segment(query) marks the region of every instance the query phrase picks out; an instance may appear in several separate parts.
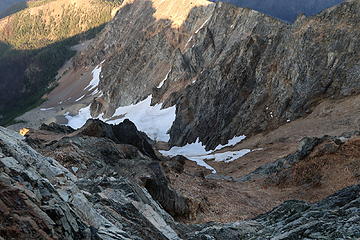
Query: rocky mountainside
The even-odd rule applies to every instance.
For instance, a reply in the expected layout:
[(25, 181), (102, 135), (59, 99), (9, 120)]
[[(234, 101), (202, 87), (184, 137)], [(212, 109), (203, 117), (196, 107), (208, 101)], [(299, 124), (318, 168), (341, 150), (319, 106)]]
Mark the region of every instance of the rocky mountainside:
[[(185, 198), (169, 187), (164, 169), (181, 172), (183, 161), (169, 160), (159, 155), (155, 158), (143, 154), (147, 144), (151, 148), (145, 135), (137, 131), (135, 126), (129, 121), (113, 126), (97, 121), (89, 121), (84, 127), (76, 131), (72, 129), (53, 124), (49, 126), (43, 125), (41, 130), (33, 130), (24, 138), (17, 133), (3, 128), (0, 129), (0, 213), (0, 239), (223, 239), (324, 239), (354, 239), (360, 237), (359, 213), (360, 209), (360, 186), (356, 185), (344, 189), (317, 203), (311, 204), (301, 201), (288, 201), (270, 211), (251, 220), (224, 224), (212, 223), (197, 225), (178, 223), (169, 214), (173, 215), (176, 219), (187, 218), (199, 211), (195, 202)], [(124, 133), (133, 137), (120, 139)], [(33, 149), (27, 143), (43, 153), (44, 156)]]
[[(275, 128), (285, 123), (306, 115), (322, 100), (328, 98), (341, 98), (359, 93), (360, 87), (358, 79), (359, 63), (358, 59), (359, 17), (360, 6), (359, 1), (349, 1), (327, 10), (314, 17), (304, 18), (300, 17), (294, 24), (289, 25), (251, 10), (238, 8), (222, 3), (207, 3), (201, 2), (183, 3), (182, 8), (193, 5), (187, 16), (176, 16), (178, 5), (166, 8), (167, 12), (162, 10), (161, 2), (139, 0), (125, 4), (114, 19), (97, 38), (88, 50), (77, 56), (75, 63), (75, 67), (96, 65), (103, 61), (99, 88), (104, 94), (91, 104), (92, 115), (96, 117), (101, 113), (108, 117), (112, 116), (117, 107), (138, 102), (151, 94), (153, 103), (163, 102), (167, 106), (176, 105), (176, 118), (170, 130), (170, 145), (180, 145), (195, 142), (197, 138), (210, 149), (238, 135), (250, 135)], [(168, 17), (159, 17), (160, 12)]]
[(48, 101), (18, 119), (27, 121), (10, 128), (28, 127), (24, 138), (8, 129), (0, 128), (0, 192), (0, 234), (1, 238), (60, 239), (356, 239), (360, 237), (359, 210), (360, 138), (359, 28), (360, 1), (350, 0), (310, 18), (301, 16), (291, 25), (252, 10), (239, 8), (229, 4), (204, 1), (125, 0), (114, 19), (92, 40), (73, 47), (79, 53), (59, 70), (59, 86), (47, 95)]
[(91, 38), (114, 16), (121, 1), (110, 1), (94, 0), (90, 1), (78, 0), (74, 1), (68, 0), (48, 0), (44, 1), (29, 1), (12, 15), (0, 19), (0, 73), (1, 77), (0, 90), (2, 94), (0, 96), (0, 124), (5, 125), (12, 121), (14, 117), (41, 103), (41, 97), (57, 84), (54, 82), (57, 72), (65, 62), (75, 54), (75, 50), (70, 48), (79, 42)]

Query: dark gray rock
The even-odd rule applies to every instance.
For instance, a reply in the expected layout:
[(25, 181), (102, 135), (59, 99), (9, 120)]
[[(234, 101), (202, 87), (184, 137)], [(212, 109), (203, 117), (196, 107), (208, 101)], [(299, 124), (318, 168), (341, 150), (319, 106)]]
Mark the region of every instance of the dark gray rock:
[(94, 119), (90, 119), (74, 134), (81, 135), (97, 137), (104, 137), (108, 138), (112, 140), (118, 144), (129, 144), (134, 146), (140, 150), (144, 154), (154, 159), (158, 159), (150, 143), (152, 141), (145, 133), (138, 131), (134, 123), (127, 119), (120, 123), (116, 125), (110, 125), (105, 123), (100, 120)]
[[(163, 102), (165, 106), (176, 105), (176, 118), (170, 131), (170, 145), (180, 145), (195, 142), (198, 137), (209, 149), (224, 143), (235, 135), (250, 135), (277, 127), (286, 122), (308, 114), (319, 101), (326, 98), (340, 98), (360, 93), (360, 84), (358, 80), (360, 65), (358, 57), (360, 46), (359, 40), (360, 5), (358, 1), (352, 0), (326, 10), (314, 17), (300, 18), (293, 24), (289, 25), (252, 10), (239, 8), (223, 3), (211, 4), (205, 7), (194, 7), (181, 27), (177, 29), (171, 27), (169, 20), (157, 20), (153, 17), (154, 9), (150, 1), (138, 0), (121, 9), (115, 18), (96, 39), (90, 50), (75, 59), (76, 66), (99, 64), (104, 58), (103, 71), (104, 75), (100, 82), (100, 88), (105, 95), (93, 103), (92, 113), (95, 117), (102, 112), (111, 117), (116, 107), (138, 102), (152, 93), (154, 103)], [(156, 88), (165, 77), (166, 81), (160, 88)]]
[(61, 133), (68, 134), (74, 132), (75, 130), (69, 126), (61, 125), (57, 124), (53, 122), (54, 123), (46, 124), (42, 123), (39, 129), (39, 130), (52, 131), (50, 132)]
[[(165, 188), (166, 181), (159, 163), (141, 154), (135, 161), (123, 159), (124, 154), (111, 154), (112, 161), (103, 160), (107, 157), (99, 155), (101, 148), (97, 151), (94, 144), (98, 143), (97, 147), (109, 148), (117, 146), (109, 138), (98, 138), (87, 136), (75, 136), (65, 137), (47, 147), (53, 151), (57, 149), (64, 154), (68, 154), (65, 149), (78, 156), (88, 170), (81, 169), (74, 175), (53, 158), (45, 157), (26, 144), (22, 135), (0, 127), (0, 193), (0, 234), (3, 239), (47, 239), (51, 238), (64, 239), (178, 239), (281, 239), (360, 239), (360, 185), (350, 186), (316, 203), (308, 203), (301, 201), (287, 201), (270, 211), (251, 220), (224, 224), (214, 223), (191, 225), (176, 223), (173, 219), (154, 199), (158, 193), (158, 201), (166, 207), (177, 203), (179, 208), (173, 207), (172, 211), (184, 209), (180, 200), (175, 201), (171, 199), (182, 197)], [(129, 162), (123, 169), (138, 171), (149, 174), (153, 172), (158, 178), (145, 183), (148, 187), (148, 191), (139, 185), (134, 177), (126, 176), (124, 170), (114, 175), (115, 166), (120, 162)], [(161, 191), (150, 194), (154, 189), (161, 187)], [(61, 147), (78, 146), (78, 150)], [(139, 159), (152, 164), (139, 164)], [(149, 168), (148, 172), (143, 170), (145, 166)]]

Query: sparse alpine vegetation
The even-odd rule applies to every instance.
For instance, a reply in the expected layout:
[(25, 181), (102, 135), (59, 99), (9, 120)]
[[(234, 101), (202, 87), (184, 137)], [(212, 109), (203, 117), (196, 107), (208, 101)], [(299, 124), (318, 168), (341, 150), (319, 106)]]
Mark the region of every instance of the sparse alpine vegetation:
[(26, 8), (16, 12), (16, 5), (15, 8), (15, 13), (0, 20), (0, 74), (2, 78), (0, 86), (0, 91), (5, 94), (0, 95), (0, 110), (3, 114), (0, 118), (0, 124), (5, 125), (11, 122), (13, 118), (35, 106), (39, 103), (40, 99), (49, 89), (50, 83), (54, 80), (58, 69), (75, 53), (69, 48), (80, 41), (92, 38), (115, 15), (117, 8), (121, 4), (121, 0), (110, 1), (102, 0), (41, 0), (26, 2)]

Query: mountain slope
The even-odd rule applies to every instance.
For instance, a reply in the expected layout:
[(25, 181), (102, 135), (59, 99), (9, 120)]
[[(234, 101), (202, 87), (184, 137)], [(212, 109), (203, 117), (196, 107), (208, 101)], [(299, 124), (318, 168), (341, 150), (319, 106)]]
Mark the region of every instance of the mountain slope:
[(168, 12), (169, 20), (159, 20), (152, 16), (157, 10), (157, 1), (152, 2), (139, 0), (126, 5), (87, 51), (75, 57), (75, 66), (83, 66), (96, 65), (104, 60), (99, 88), (104, 94), (91, 104), (92, 115), (96, 117), (102, 112), (106, 118), (112, 116), (117, 107), (136, 103), (151, 94), (153, 103), (163, 102), (167, 106), (176, 105), (176, 118), (170, 131), (170, 145), (182, 145), (195, 142), (197, 138), (209, 149), (225, 143), (234, 136), (250, 135), (275, 128), (287, 122), (306, 115), (324, 98), (338, 98), (358, 94), (360, 90), (358, 77), (359, 66), (358, 55), (360, 30), (358, 26), (360, 6), (358, 1), (349, 1), (338, 6), (324, 11), (318, 16), (300, 19), (292, 25), (288, 25), (259, 13), (248, 9), (241, 9), (222, 3), (194, 7), (180, 27), (172, 27), (171, 12)]
[[(358, 206), (359, 158), (359, 115), (360, 111), (359, 78), (359, 1), (349, 1), (310, 18), (301, 17), (292, 26), (253, 10), (237, 8), (229, 4), (198, 1), (157, 1), (136, 0), (123, 2), (116, 16), (94, 40), (76, 46), (80, 53), (61, 69), (59, 86), (48, 95), (49, 100), (28, 114), (32, 117), (23, 126), (38, 126), (43, 122), (55, 121), (78, 128), (87, 123), (78, 130), (54, 124), (42, 126), (40, 131), (30, 129), (26, 139), (34, 148), (64, 165), (84, 181), (76, 181), (75, 185), (85, 191), (97, 214), (112, 219), (112, 223), (134, 236), (158, 239), (175, 237), (173, 231), (183, 239), (233, 239), (342, 238), (359, 236)], [(61, 195), (72, 204), (74, 211), (83, 213), (68, 195), (80, 197), (76, 187), (66, 190), (57, 185)], [(151, 197), (178, 220), (205, 224), (199, 225), (184, 225), (175, 223), (154, 206)], [(123, 233), (106, 224), (111, 229), (105, 233), (121, 239)], [(104, 233), (102, 226), (90, 222), (90, 226), (99, 231), (90, 231), (94, 235)], [(224, 224), (206, 223), (210, 221), (229, 222), (252, 219), (253, 220)], [(13, 182), (25, 185), (15, 172)], [(138, 129), (149, 135), (132, 130), (136, 129), (126, 118), (136, 123)], [(84, 232), (65, 228), (72, 235)], [(92, 116), (108, 122), (89, 120)], [(123, 133), (121, 125), (130, 126)], [(139, 211), (138, 205), (150, 211)], [(6, 157), (14, 157), (5, 149)], [(28, 159), (19, 158), (21, 165)], [(14, 163), (5, 158), (5, 164)], [(138, 193), (146, 198), (137, 199)], [(133, 185), (123, 179), (129, 178)], [(144, 207), (143, 202), (153, 207)], [(56, 192), (51, 198), (57, 199)], [(140, 138), (135, 145), (133, 140)]]
[(0, 90), (2, 93), (0, 99), (0, 124), (5, 124), (12, 120), (16, 115), (25, 111), (30, 107), (38, 103), (40, 98), (48, 91), (49, 85), (55, 78), (58, 70), (75, 52), (69, 49), (80, 41), (94, 37), (94, 34), (100, 30), (105, 23), (109, 21), (116, 12), (117, 6), (121, 3), (118, 1), (108, 1), (94, 0), (90, 1), (78, 0), (74, 1), (66, 0), (60, 0), (58, 1), (32, 1), (27, 8), (0, 20), (0, 70), (1, 78)]
[(55, 1), (41, 1), (29, 2), (29, 7), (4, 19), (0, 20), (0, 40), (7, 43), (16, 49), (34, 49), (43, 47), (55, 42), (71, 37), (108, 22), (115, 13), (115, 8), (119, 1), (111, 2), (96, 0), (89, 1), (79, 0), (74, 1), (64, 0), (57, 0)]

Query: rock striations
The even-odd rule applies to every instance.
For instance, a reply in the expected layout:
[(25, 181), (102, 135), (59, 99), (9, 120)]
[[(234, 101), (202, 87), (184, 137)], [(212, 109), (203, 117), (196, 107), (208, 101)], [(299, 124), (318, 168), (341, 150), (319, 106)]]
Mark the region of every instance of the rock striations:
[[(360, 89), (359, 72), (359, 39), (360, 32), (358, 27), (360, 6), (359, 1), (353, 0), (323, 11), (319, 15), (307, 18), (299, 17), (294, 24), (289, 25), (253, 10), (237, 8), (225, 3), (208, 3), (193, 1), (186, 3), (194, 5), (189, 12), (187, 4), (171, 5), (159, 19), (158, 14), (160, 1), (135, 0), (131, 2), (125, 2), (115, 18), (96, 39), (91, 48), (76, 57), (76, 66), (96, 65), (104, 60), (100, 88), (104, 94), (92, 103), (93, 116), (103, 113), (108, 117), (112, 116), (116, 107), (138, 102), (151, 94), (153, 103), (164, 102), (167, 106), (176, 105), (176, 118), (170, 131), (171, 145), (182, 145), (193, 142), (198, 138), (210, 149), (236, 135), (250, 135), (277, 127), (286, 122), (303, 116), (309, 113), (315, 105), (325, 98), (340, 98), (359, 93)], [(173, 16), (184, 8), (188, 13), (187, 18), (175, 21)]]
[[(167, 159), (152, 159), (141, 153), (141, 150), (133, 145), (125, 145), (117, 143), (105, 136), (97, 137), (86, 135), (86, 128), (69, 134), (59, 133), (59, 129), (52, 126), (46, 130), (34, 131), (25, 138), (10, 130), (0, 127), (0, 239), (171, 239), (318, 239), (355, 239), (360, 237), (359, 213), (360, 209), (360, 186), (356, 185), (346, 188), (319, 202), (312, 204), (301, 201), (287, 201), (269, 212), (250, 220), (225, 224), (211, 223), (193, 225), (176, 222), (165, 210), (177, 217), (193, 211), (196, 205), (192, 200), (186, 199), (168, 187), (162, 168)], [(98, 124), (99, 133), (103, 133), (101, 126), (111, 127), (101, 123), (92, 123), (92, 125)], [(34, 150), (26, 141), (43, 154), (43, 155)], [(169, 167), (176, 165), (173, 160)], [(182, 171), (181, 168), (176, 167), (177, 171)], [(51, 128), (58, 132), (50, 132)]]

